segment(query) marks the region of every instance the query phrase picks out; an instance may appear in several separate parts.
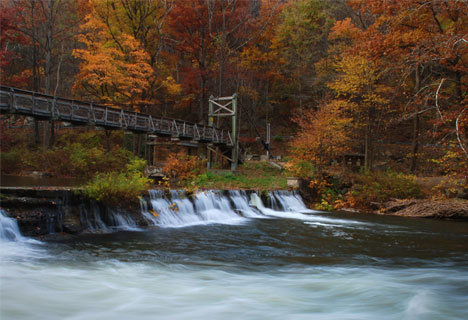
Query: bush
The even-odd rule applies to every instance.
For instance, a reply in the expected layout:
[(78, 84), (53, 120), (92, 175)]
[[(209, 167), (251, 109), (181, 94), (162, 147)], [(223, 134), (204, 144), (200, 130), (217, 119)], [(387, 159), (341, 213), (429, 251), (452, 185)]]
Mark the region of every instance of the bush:
[(170, 154), (164, 167), (163, 171), (171, 180), (174, 184), (177, 182), (180, 184), (186, 184), (192, 181), (205, 170), (206, 160), (203, 160), (196, 156), (185, 155), (183, 152), (177, 154), (173, 153)]
[(10, 173), (18, 171), (21, 167), (20, 158), (20, 153), (16, 150), (10, 150), (12, 151), (5, 152), (1, 152), (0, 155), (2, 171), (5, 173)]
[(294, 176), (307, 179), (311, 179), (314, 178), (315, 170), (316, 172), (314, 165), (310, 162), (302, 160), (301, 161), (291, 160), (286, 164), (285, 168), (287, 169), (288, 173)]
[(146, 164), (146, 161), (141, 159), (133, 159), (126, 166), (127, 172), (111, 172), (97, 175), (94, 180), (85, 185), (82, 192), (89, 197), (109, 204), (118, 205), (124, 202), (131, 202), (138, 198), (143, 193), (149, 189), (151, 180), (147, 178), (143, 175), (143, 170)]
[(125, 170), (125, 165), (135, 158), (130, 151), (120, 147), (118, 141), (124, 133), (111, 133), (110, 139), (115, 141), (111, 144), (115, 147), (108, 152), (104, 145), (103, 140), (107, 138), (103, 132), (90, 131), (88, 132), (78, 132), (74, 131), (57, 134), (57, 141), (53, 148), (46, 150), (42, 148), (34, 148), (28, 144), (28, 136), (19, 134), (14, 135), (15, 131), (11, 131), (8, 136), (4, 134), (1, 136), (6, 138), (9, 144), (1, 144), (1, 167), (2, 173), (17, 174), (23, 174), (29, 171), (43, 171), (47, 172), (53, 176), (62, 177), (68, 177), (89, 178), (93, 177), (98, 173), (102, 173)]
[(382, 203), (394, 199), (417, 198), (423, 196), (422, 191), (416, 182), (416, 177), (412, 175), (408, 175), (401, 173), (396, 173), (391, 171), (389, 172), (375, 172), (356, 175), (354, 178), (354, 183), (351, 189), (346, 196), (348, 204), (352, 206), (369, 207), (372, 202)]

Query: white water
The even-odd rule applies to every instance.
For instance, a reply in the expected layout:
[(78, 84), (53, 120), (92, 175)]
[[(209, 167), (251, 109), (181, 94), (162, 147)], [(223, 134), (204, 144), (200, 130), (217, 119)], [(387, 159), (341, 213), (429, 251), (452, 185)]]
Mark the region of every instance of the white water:
[[(41, 245), (41, 241), (34, 240), (23, 236), (18, 227), (17, 221), (13, 218), (8, 217), (8, 214), (2, 209), (0, 209), (0, 262), (15, 260), (28, 260), (32, 258), (36, 258), (43, 255), (43, 251), (36, 246)], [(2, 288), (2, 282), (0, 282), (0, 288)], [(0, 268), (0, 273), (4, 270)]]
[(199, 192), (192, 196), (193, 202), (187, 197), (184, 191), (171, 191), (170, 199), (160, 190), (149, 190), (152, 214), (148, 209), (148, 207), (144, 202), (142, 205), (142, 214), (151, 224), (163, 227), (184, 227), (198, 225), (221, 224), (235, 225), (246, 222), (246, 218), (260, 217), (262, 215), (258, 211), (248, 205), (247, 196), (245, 192), (237, 191), (231, 191), (229, 199), (220, 192), (211, 190)]
[(85, 222), (88, 232), (96, 232), (105, 233), (112, 232), (116, 230), (135, 231), (141, 230), (137, 225), (137, 223), (128, 215), (123, 212), (119, 212), (112, 210), (110, 211), (107, 223), (103, 221), (102, 213), (99, 207), (95, 204), (90, 206), (89, 210), (84, 205), (80, 206), (80, 219)]
[[(319, 269), (315, 268), (287, 269), (269, 272), (234, 273), (214, 268), (201, 269), (179, 265), (157, 267), (138, 263), (125, 263), (114, 261), (104, 261), (86, 266), (68, 266), (40, 263), (33, 266), (23, 265), (7, 266), (2, 270), (9, 275), (2, 284), (2, 307), (3, 319), (70, 319), (77, 320), (100, 319), (245, 319), (345, 319), (373, 320), (379, 319), (457, 319), (464, 314), (462, 304), (455, 309), (450, 309), (449, 299), (437, 293), (437, 285), (442, 275), (434, 270), (407, 270), (403, 272), (365, 268), (341, 268)], [(426, 283), (436, 286), (433, 290), (406, 284), (415, 280), (418, 272), (425, 272), (427, 276), (433, 278)], [(453, 275), (448, 275), (448, 282), (454, 284), (456, 280)], [(466, 275), (458, 281), (467, 281)], [(12, 294), (18, 296), (14, 300)]]
[(7, 214), (4, 210), (0, 209), (0, 241), (4, 242), (11, 241), (23, 241), (24, 239), (19, 230), (16, 220), (7, 216)]
[(193, 203), (186, 195), (184, 191), (171, 190), (170, 200), (162, 190), (149, 190), (151, 209), (149, 211), (147, 201), (141, 201), (142, 214), (151, 225), (162, 227), (183, 227), (199, 225), (220, 224), (235, 225), (245, 223), (250, 219), (257, 218), (281, 218), (301, 220), (312, 226), (317, 225), (333, 227), (338, 225), (351, 227), (366, 224), (361, 222), (332, 218), (332, 219), (318, 215), (320, 211), (308, 209), (298, 194), (294, 192), (284, 191), (273, 191), (268, 194), (269, 202), (272, 208), (267, 208), (257, 193), (251, 193), (250, 198), (245, 191), (233, 190), (228, 192), (227, 197), (218, 191), (203, 191), (193, 195)]

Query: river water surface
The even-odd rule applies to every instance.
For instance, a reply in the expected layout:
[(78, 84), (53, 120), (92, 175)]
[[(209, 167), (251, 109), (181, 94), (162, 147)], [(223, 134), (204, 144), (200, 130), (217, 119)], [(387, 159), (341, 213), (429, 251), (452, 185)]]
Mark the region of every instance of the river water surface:
[(284, 211), (260, 208), (257, 216), (226, 220), (222, 223), (210, 222), (173, 225), (157, 225), (143, 230), (85, 234), (67, 242), (42, 242), (21, 237), (10, 224), (12, 220), (4, 217), (1, 247), (1, 274), (0, 319), (282, 319), (468, 319), (468, 222), (420, 220), (357, 214), (315, 212), (299, 209)]

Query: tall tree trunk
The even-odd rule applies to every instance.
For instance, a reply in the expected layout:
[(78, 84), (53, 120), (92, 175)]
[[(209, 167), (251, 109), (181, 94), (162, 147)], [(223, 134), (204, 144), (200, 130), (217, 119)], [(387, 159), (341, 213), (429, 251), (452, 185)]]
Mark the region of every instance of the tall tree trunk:
[(364, 157), (365, 155), (364, 163), (365, 169), (366, 171), (371, 170), (371, 167), (372, 141), (371, 129), (370, 118), (366, 126), (365, 137), (365, 152)]
[[(45, 88), (46, 94), (50, 95), (51, 93), (52, 62), (52, 53), (53, 31), (55, 16), (55, 8), (56, 4), (55, 0), (46, 1), (47, 6), (42, 8), (45, 12), (45, 16), (47, 17), (46, 32), (45, 55), (45, 64), (44, 68), (45, 72)], [(44, 147), (47, 149), (51, 147), (53, 143), (55, 136), (55, 124), (53, 118), (47, 123), (46, 121), (44, 124)]]
[[(35, 22), (35, 7), (36, 3), (35, 0), (30, 0), (31, 10), (31, 26), (32, 30), (31, 31), (31, 39), (33, 44), (32, 49), (32, 71), (33, 81), (32, 86), (33, 84), (32, 90), (36, 92), (39, 90), (39, 77), (37, 59), (36, 33)], [(40, 124), (38, 119), (34, 118), (34, 144), (36, 148), (39, 147), (40, 141)]]
[(55, 139), (55, 121), (53, 120), (51, 120), (49, 124), (50, 128), (49, 145), (49, 147), (52, 147), (54, 145)]
[(35, 117), (34, 119), (34, 145), (36, 148), (39, 147), (40, 141), (40, 131), (39, 122)]
[[(410, 169), (413, 174), (417, 168), (417, 156), (419, 149), (419, 135), (420, 127), (419, 118), (419, 114), (420, 109), (418, 103), (415, 115), (413, 119), (413, 125), (412, 148), (412, 153)], [(415, 86), (414, 91), (417, 95), (421, 86), (421, 80), (420, 67), (418, 62), (415, 69)]]
[(143, 134), (133, 133), (133, 134), (133, 154), (136, 156), (140, 156), (141, 154), (142, 135)]
[(133, 139), (133, 155), (136, 156), (137, 154), (137, 144), (138, 142), (137, 135), (136, 133), (132, 133)]
[(201, 78), (201, 95), (199, 103), (199, 121), (203, 121), (203, 123), (207, 123), (208, 119), (205, 119), (204, 116), (204, 110), (206, 107), (207, 103), (205, 93), (206, 81), (203, 75)]
[(109, 154), (111, 150), (111, 146), (110, 139), (111, 131), (107, 129), (105, 129), (106, 143), (106, 152)]
[(417, 166), (417, 155), (419, 148), (419, 120), (419, 116), (420, 115), (416, 114), (413, 119), (413, 124), (412, 145), (412, 154), (410, 170), (413, 174), (416, 170)]

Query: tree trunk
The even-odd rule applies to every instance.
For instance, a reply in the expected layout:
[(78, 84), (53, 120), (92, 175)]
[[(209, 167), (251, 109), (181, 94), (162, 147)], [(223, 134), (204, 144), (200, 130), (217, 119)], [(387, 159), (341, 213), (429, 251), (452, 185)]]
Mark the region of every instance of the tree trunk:
[[(34, 18), (36, 17), (35, 10), (35, 6), (36, 2), (33, 0), (30, 1), (31, 9), (31, 27), (32, 29), (31, 40), (33, 44), (32, 49), (32, 73), (33, 81), (32, 86), (33, 84), (32, 90), (36, 92), (39, 90), (39, 77), (37, 59), (36, 33), (35, 22)], [(39, 147), (40, 141), (40, 128), (39, 121), (34, 117), (34, 143), (36, 148)]]
[(111, 146), (110, 139), (111, 131), (107, 129), (105, 129), (106, 143), (106, 152), (109, 154), (111, 150)]
[(133, 154), (136, 156), (140, 156), (141, 154), (141, 150), (142, 136), (141, 134), (133, 133)]
[(204, 76), (202, 76), (201, 79), (201, 97), (199, 103), (199, 121), (203, 121), (203, 123), (207, 123), (207, 119), (204, 118), (205, 100), (206, 98), (205, 93), (206, 81), (204, 78)]
[(44, 149), (48, 149), (49, 148), (50, 138), (50, 125), (49, 121), (43, 121), (43, 139), (42, 144), (43, 142), (43, 147)]
[[(47, 12), (46, 16), (48, 17), (47, 22), (46, 40), (45, 49), (45, 88), (46, 94), (50, 95), (51, 93), (52, 54), (53, 28), (55, 15), (54, 12), (55, 0), (47, 0)], [(48, 122), (46, 122), (44, 126), (44, 148), (47, 149), (52, 146), (55, 134), (55, 125), (53, 119)]]
[(137, 154), (137, 135), (136, 133), (132, 133), (133, 139), (133, 155), (136, 156)]
[(142, 153), (141, 147), (142, 145), (143, 136), (142, 134), (138, 134), (137, 137), (137, 156), (139, 156), (140, 157)]
[(35, 117), (34, 119), (34, 145), (36, 148), (39, 147), (40, 141), (40, 133), (39, 122)]
[[(419, 105), (418, 103), (416, 113), (413, 119), (413, 125), (412, 148), (412, 153), (411, 164), (410, 169), (413, 174), (416, 171), (417, 165), (417, 154), (419, 150), (419, 132), (420, 128), (419, 123)], [(416, 64), (415, 73), (415, 89), (414, 87), (415, 94), (418, 94), (421, 84), (421, 79), (420, 68), (419, 64)]]
[(371, 160), (372, 148), (371, 129), (371, 125), (369, 122), (366, 127), (365, 136), (365, 165), (365, 169), (366, 171), (371, 170)]
[(54, 145), (55, 139), (55, 121), (53, 120), (51, 120), (49, 124), (50, 126), (50, 134), (49, 147), (52, 147)]
[(419, 116), (420, 115), (416, 114), (413, 119), (413, 127), (412, 148), (412, 154), (410, 170), (413, 174), (416, 170), (417, 166), (417, 155), (419, 148)]

